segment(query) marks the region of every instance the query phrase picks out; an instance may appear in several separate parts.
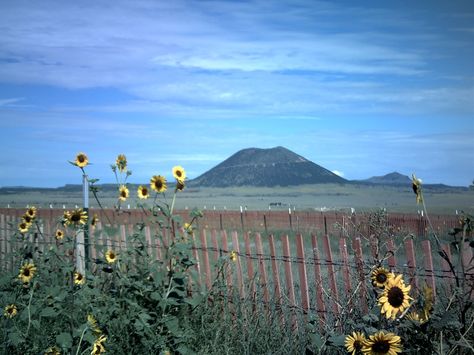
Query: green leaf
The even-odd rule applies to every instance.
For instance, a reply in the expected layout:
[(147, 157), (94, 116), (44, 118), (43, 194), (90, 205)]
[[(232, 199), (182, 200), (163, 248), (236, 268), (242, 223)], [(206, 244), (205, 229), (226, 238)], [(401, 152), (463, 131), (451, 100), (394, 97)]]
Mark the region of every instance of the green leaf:
[(344, 346), (345, 342), (346, 335), (339, 335), (337, 336), (331, 336), (329, 339), (329, 340), (333, 345), (338, 346)]
[(63, 332), (56, 336), (56, 341), (58, 345), (63, 348), (71, 348), (73, 339), (72, 338), (70, 334), (68, 333)]
[(196, 307), (203, 303), (204, 296), (200, 294), (196, 294), (191, 298), (189, 298), (184, 301), (193, 307)]
[(41, 311), (40, 316), (47, 317), (53, 317), (57, 316), (58, 312), (52, 307), (46, 307)]
[(21, 334), (15, 331), (10, 333), (9, 333), (8, 337), (12, 344), (13, 345), (16, 347), (17, 346), (25, 341), (22, 337)]

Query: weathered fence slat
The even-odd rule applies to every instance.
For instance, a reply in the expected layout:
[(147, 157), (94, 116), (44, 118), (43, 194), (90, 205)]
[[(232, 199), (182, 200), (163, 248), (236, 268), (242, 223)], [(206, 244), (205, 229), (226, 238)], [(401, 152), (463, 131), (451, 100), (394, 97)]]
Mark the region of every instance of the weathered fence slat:
[(323, 292), (323, 284), (321, 272), (321, 262), (319, 250), (318, 245), (317, 237), (315, 234), (311, 234), (312, 242), (314, 264), (315, 284), (316, 298), (316, 302), (317, 310), (319, 315), (320, 323), (321, 327), (325, 326), (324, 325), (326, 309), (324, 301)]
[(363, 312), (366, 313), (368, 312), (367, 291), (366, 281), (364, 272), (363, 261), (363, 257), (361, 241), (359, 237), (353, 238), (353, 245), (355, 262), (359, 277), (359, 282), (361, 293), (359, 298), (360, 302), (359, 304)]
[(396, 249), (394, 243), (393, 239), (389, 238), (387, 242), (387, 251), (389, 254), (387, 262), (388, 261), (389, 268), (392, 270), (396, 268), (397, 264), (397, 262), (395, 254)]
[[(288, 235), (282, 235), (281, 239), (282, 241), (282, 245), (284, 261), (283, 260), (285, 272), (286, 289), (289, 302), (291, 307), (296, 307), (295, 298), (295, 294), (293, 278), (291, 258), (290, 250), (289, 239)], [(297, 326), (295, 314), (293, 312), (292, 317), (292, 325)]]
[(255, 236), (255, 240), (257, 252), (258, 262), (259, 268), (260, 284), (263, 289), (263, 293), (264, 299), (265, 304), (268, 304), (269, 300), (268, 281), (264, 257), (262, 242), (260, 233), (256, 233)]
[(307, 278), (306, 261), (305, 257), (304, 248), (303, 236), (299, 233), (295, 236), (296, 244), (296, 248), (298, 267), (300, 283), (301, 299), (301, 305), (306, 314), (310, 307), (309, 299), (309, 295)]
[(245, 249), (247, 264), (247, 270), (248, 280), (250, 281), (251, 285), (251, 290), (250, 290), (252, 297), (256, 297), (256, 286), (254, 280), (255, 276), (251, 250), (250, 236), (249, 233), (245, 232), (244, 235)]
[(349, 267), (348, 256), (347, 246), (346, 242), (346, 238), (342, 237), (339, 240), (339, 247), (340, 253), (342, 260), (343, 266), (342, 270), (343, 274), (343, 280), (345, 287), (345, 293), (349, 295), (351, 293), (352, 289), (350, 273)]
[(207, 243), (207, 234), (205, 229), (203, 229), (200, 234), (200, 238), (202, 250), (202, 254), (204, 267), (205, 275), (205, 282), (208, 289), (210, 289), (212, 284), (211, 277), (212, 277), (209, 259), (209, 255)]
[(424, 266), (426, 275), (425, 280), (428, 286), (433, 290), (433, 294), (436, 295), (436, 289), (434, 276), (433, 263), (431, 245), (429, 240), (423, 240), (422, 243), (422, 248), (424, 255)]
[(276, 301), (280, 308), (281, 308), (281, 301), (282, 301), (280, 276), (280, 272), (278, 268), (276, 257), (275, 244), (274, 237), (273, 235), (269, 235), (268, 239), (271, 259), (271, 263), (272, 271), (274, 286), (274, 297)]
[(331, 291), (331, 295), (333, 310), (334, 314), (338, 314), (340, 310), (339, 303), (339, 299), (338, 290), (336, 282), (336, 273), (334, 267), (332, 252), (329, 237), (326, 233), (323, 237), (323, 246), (326, 256), (329, 284)]
[(407, 262), (408, 272), (410, 280), (410, 285), (417, 290), (418, 290), (418, 281), (416, 277), (416, 264), (415, 251), (414, 246), (413, 239), (409, 239), (405, 240), (405, 249), (407, 258)]
[(236, 254), (235, 258), (237, 277), (239, 292), (241, 299), (245, 299), (245, 292), (243, 280), (241, 261), (240, 251), (239, 240), (239, 236), (237, 232), (233, 230), (232, 235), (232, 240), (233, 250)]

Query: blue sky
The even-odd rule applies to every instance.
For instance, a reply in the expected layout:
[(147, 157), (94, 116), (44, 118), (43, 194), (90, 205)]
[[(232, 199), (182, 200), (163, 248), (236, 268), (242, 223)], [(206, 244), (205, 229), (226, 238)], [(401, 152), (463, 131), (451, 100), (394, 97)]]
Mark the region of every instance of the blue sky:
[(88, 173), (106, 183), (114, 181), (110, 166), (119, 152), (126, 154), (133, 173), (130, 182), (147, 182), (153, 174), (169, 174), (173, 165), (183, 165), (190, 178), (196, 177), (242, 148), (283, 146), (349, 179), (362, 179), (395, 171), (409, 175), (414, 171), (426, 182), (468, 186), (474, 178), (474, 1), (262, 1), (258, 0), (238, 1), (49, 1), (20, 1), (0, 1), (0, 185), (61, 186), (67, 183), (80, 183), (79, 171), (67, 163), (79, 152), (86, 152), (92, 163)]

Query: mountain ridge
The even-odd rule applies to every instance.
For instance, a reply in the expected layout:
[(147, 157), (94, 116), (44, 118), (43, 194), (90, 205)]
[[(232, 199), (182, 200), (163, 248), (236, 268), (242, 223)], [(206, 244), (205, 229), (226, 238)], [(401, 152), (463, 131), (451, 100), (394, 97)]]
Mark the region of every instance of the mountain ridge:
[(333, 173), (327, 169), (282, 146), (278, 146), (273, 148), (247, 148), (240, 150), (209, 170), (189, 182), (191, 186), (226, 187), (231, 186), (291, 186), (305, 184), (328, 183), (347, 183), (347, 180)]

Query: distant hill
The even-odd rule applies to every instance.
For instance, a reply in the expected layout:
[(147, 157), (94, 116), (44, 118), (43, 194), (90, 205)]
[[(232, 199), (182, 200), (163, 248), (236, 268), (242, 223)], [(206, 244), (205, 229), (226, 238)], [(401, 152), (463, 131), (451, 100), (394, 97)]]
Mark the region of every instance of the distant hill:
[(225, 187), (232, 186), (285, 186), (305, 184), (334, 183), (346, 183), (348, 181), (326, 169), (283, 147), (279, 146), (274, 148), (267, 149), (253, 148), (244, 149), (239, 151), (213, 168), (196, 178), (190, 181), (188, 185), (195, 186)]
[(375, 184), (398, 185), (405, 185), (409, 186), (411, 184), (411, 180), (408, 176), (401, 174), (397, 172), (393, 172), (382, 176), (374, 176), (368, 179), (362, 180), (362, 182), (370, 183)]

